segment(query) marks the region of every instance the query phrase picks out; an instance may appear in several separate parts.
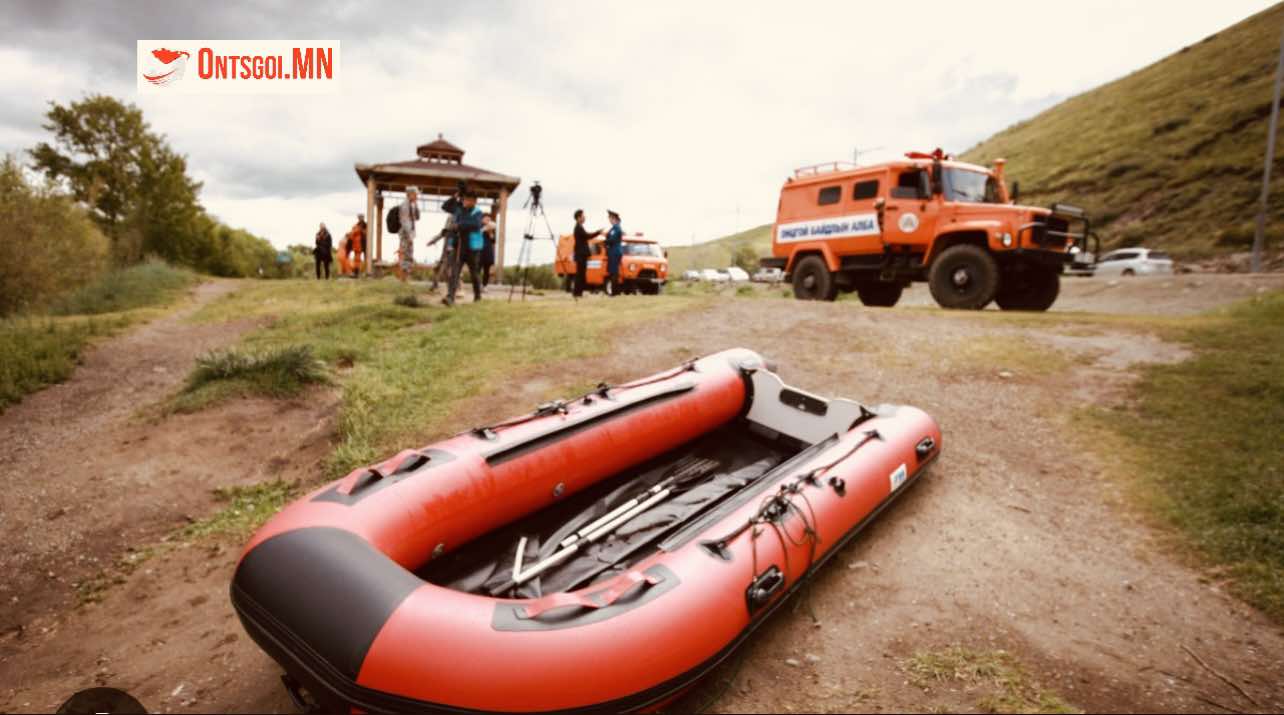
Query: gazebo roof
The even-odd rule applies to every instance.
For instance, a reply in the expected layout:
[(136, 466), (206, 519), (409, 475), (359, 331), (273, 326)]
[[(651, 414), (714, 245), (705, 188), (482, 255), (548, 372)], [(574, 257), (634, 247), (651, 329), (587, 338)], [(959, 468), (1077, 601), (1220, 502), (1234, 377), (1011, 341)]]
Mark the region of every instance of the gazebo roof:
[(439, 134), (436, 140), (419, 146), (416, 153), (419, 158), (405, 161), (371, 164), (355, 164), (355, 170), (363, 185), (373, 178), (376, 190), (404, 191), (407, 186), (417, 186), (421, 193), (447, 195), (455, 191), (459, 180), (466, 180), (473, 191), (481, 197), (497, 198), (502, 189), (510, 193), (521, 183), (519, 178), (462, 163), (463, 150), (447, 141)]

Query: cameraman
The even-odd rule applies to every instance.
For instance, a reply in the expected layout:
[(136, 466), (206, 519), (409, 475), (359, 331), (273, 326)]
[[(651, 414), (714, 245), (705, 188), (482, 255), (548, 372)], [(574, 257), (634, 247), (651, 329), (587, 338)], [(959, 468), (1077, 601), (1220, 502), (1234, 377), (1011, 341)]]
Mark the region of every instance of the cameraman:
[(480, 278), (480, 259), (484, 244), (482, 230), (484, 221), (482, 212), (476, 205), (476, 197), (461, 183), (459, 190), (441, 206), (444, 211), (453, 215), (458, 235), (458, 247), (459, 257), (455, 262), (448, 288), (448, 293), (442, 302), (448, 306), (453, 306), (464, 262), (467, 262), (474, 291), (474, 302), (480, 301), (482, 297)]
[(573, 292), (573, 298), (578, 299), (582, 296), (586, 280), (587, 263), (590, 254), (589, 241), (603, 233), (600, 229), (590, 233), (584, 227), (585, 215), (583, 209), (577, 209), (574, 214), (575, 225), (574, 232), (574, 259), (576, 268)]

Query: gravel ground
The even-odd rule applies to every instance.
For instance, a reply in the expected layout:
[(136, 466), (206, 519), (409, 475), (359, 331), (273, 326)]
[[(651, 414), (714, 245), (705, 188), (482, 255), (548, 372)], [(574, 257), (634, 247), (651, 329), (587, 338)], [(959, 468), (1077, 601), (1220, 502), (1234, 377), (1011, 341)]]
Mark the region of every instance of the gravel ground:
[[(974, 710), (977, 694), (952, 683), (920, 688), (905, 671), (907, 657), (952, 646), (1010, 652), (1036, 683), (1082, 709), (1107, 711), (1284, 710), (1284, 633), (1253, 610), (1223, 593), (1215, 577), (1187, 568), (1124, 499), (1128, 476), (1116, 473), (1109, 454), (1092, 452), (1069, 419), (1081, 405), (1125, 399), (1133, 368), (1148, 362), (1181, 360), (1184, 350), (1118, 324), (1034, 319), (1028, 325), (999, 321), (993, 312), (963, 315), (913, 307), (928, 291), (917, 285), (898, 309), (757, 299), (717, 299), (677, 320), (623, 331), (609, 356), (544, 366), (459, 406), (458, 425), (509, 414), (567, 384), (592, 379), (619, 381), (671, 366), (688, 357), (734, 346), (751, 347), (776, 360), (786, 381), (819, 394), (918, 405), (942, 423), (945, 452), (917, 486), (847, 548), (704, 685), (676, 707), (755, 712)], [(275, 665), (242, 634), (225, 594), (240, 544), (209, 541), (156, 556), (93, 604), (76, 608), (73, 582), (94, 570), (80, 555), (110, 561), (211, 509), (209, 486), (261, 480), (265, 464), (288, 476), (307, 474), (324, 454), (333, 394), (286, 404), (244, 401), (153, 424), (130, 419), (136, 408), (172, 390), (198, 351), (235, 340), (246, 325), (191, 326), (178, 313), (102, 345), (68, 383), (40, 393), (0, 416), (0, 464), (5, 481), (0, 529), (11, 547), (1, 556), (7, 573), (0, 636), (0, 710), (49, 710), (76, 689), (102, 683), (128, 689), (154, 711), (290, 711)], [(1128, 281), (1068, 280), (1058, 310), (1174, 315), (1190, 314), (1284, 284), (1284, 277), (1181, 276)], [(1197, 662), (1189, 652), (1244, 688), (1256, 705)], [(206, 284), (197, 301), (226, 288)]]

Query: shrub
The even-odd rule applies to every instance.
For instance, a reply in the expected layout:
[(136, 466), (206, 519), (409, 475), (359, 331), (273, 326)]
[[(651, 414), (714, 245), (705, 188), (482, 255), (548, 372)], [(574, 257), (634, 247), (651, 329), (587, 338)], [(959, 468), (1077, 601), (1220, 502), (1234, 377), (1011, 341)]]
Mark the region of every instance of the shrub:
[(189, 286), (196, 280), (196, 276), (188, 270), (175, 268), (158, 259), (152, 259), (143, 263), (103, 274), (100, 278), (54, 301), (52, 312), (62, 315), (80, 314), (89, 315), (115, 312), (164, 303)]
[(33, 186), (12, 156), (6, 156), (0, 164), (0, 243), (6, 250), (5, 260), (0, 260), (0, 315), (10, 314), (19, 310), (43, 307), (57, 294), (80, 286), (98, 277), (108, 264), (109, 242), (82, 210), (69, 199), (55, 192), (51, 185)]

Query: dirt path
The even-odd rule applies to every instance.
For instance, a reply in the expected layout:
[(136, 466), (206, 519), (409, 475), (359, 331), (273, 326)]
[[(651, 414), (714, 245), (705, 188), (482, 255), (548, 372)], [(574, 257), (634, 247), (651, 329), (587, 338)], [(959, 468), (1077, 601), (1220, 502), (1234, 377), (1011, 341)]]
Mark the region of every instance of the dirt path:
[[(183, 592), (161, 578), (148, 584), (154, 574), (181, 563), (184, 553), (158, 567), (146, 562), (125, 589), (112, 589), (117, 609), (76, 608), (86, 597), (97, 598), (103, 575), (114, 576), (113, 564), (130, 557), (134, 548), (160, 543), (171, 531), (214, 509), (213, 487), (260, 482), (273, 474), (312, 469), (328, 449), (329, 422), (337, 397), (314, 393), (312, 403), (241, 400), (219, 409), (154, 422), (139, 416), (140, 409), (158, 402), (177, 389), (199, 354), (235, 343), (254, 323), (194, 324), (187, 319), (203, 305), (238, 288), (236, 282), (202, 283), (187, 303), (167, 315), (93, 348), (69, 381), (38, 392), (0, 415), (0, 538), (7, 548), (0, 550), (0, 656), (0, 710), (54, 709), (59, 699), (3, 701), (33, 679), (68, 684), (53, 690), (62, 697), (91, 684), (112, 639), (136, 646), (135, 633), (157, 641), (178, 630), (147, 601)], [(141, 657), (142, 666), (163, 671), (164, 665)]]
[[(714, 710), (767, 712), (975, 710), (978, 696), (955, 682), (920, 689), (904, 671), (906, 657), (955, 645), (977, 651), (1006, 650), (1025, 666), (1031, 679), (1076, 706), (1093, 710), (1219, 711), (1214, 702), (1242, 711), (1284, 709), (1284, 633), (1251, 609), (1219, 591), (1215, 582), (1177, 563), (1120, 498), (1124, 483), (1108, 457), (1084, 452), (1066, 415), (1087, 401), (1120, 400), (1133, 369), (1144, 362), (1180, 360), (1183, 349), (1111, 324), (1020, 327), (976, 315), (758, 299), (725, 299), (665, 324), (626, 331), (609, 356), (560, 363), (517, 376), (459, 407), (455, 421), (464, 426), (528, 408), (565, 384), (600, 379), (618, 381), (671, 366), (688, 357), (743, 344), (777, 360), (786, 381), (822, 394), (919, 405), (941, 421), (946, 451), (922, 482), (826, 568), (791, 608), (782, 609), (725, 667), (679, 706), (689, 710), (712, 698)], [(0, 710), (50, 709), (78, 688), (102, 683), (129, 689), (153, 711), (293, 711), (278, 682), (279, 669), (240, 631), (225, 594), (240, 544), (213, 541), (159, 555), (96, 603), (76, 609), (68, 581), (81, 551), (118, 556), (128, 544), (149, 543), (181, 523), (183, 514), (208, 513), (210, 486), (263, 480), (265, 463), (289, 476), (311, 477), (326, 449), (328, 404), (240, 402), (153, 426), (127, 422), (131, 408), (98, 418), (96, 431), (68, 432), (53, 419), (0, 415), (1, 436), (29, 429), (45, 445), (75, 444), (77, 458), (60, 460), (46, 446), (3, 462), (5, 475), (55, 473), (78, 491), (58, 499), (69, 511), (53, 520), (38, 491), (22, 502), (24, 527), (0, 526), (6, 536), (44, 549), (62, 570), (42, 582), (46, 566), (30, 567), (26, 594), (65, 593), (15, 621), (27, 627), (0, 634)], [(1126, 300), (1102, 304), (1113, 310), (1173, 314), (1255, 292), (1259, 286), (1214, 284), (1177, 302), (1159, 282), (1128, 284)], [(189, 326), (176, 316), (167, 329), (205, 334), (212, 345), (239, 333), (245, 326)], [(177, 384), (194, 349), (173, 363), (176, 374), (154, 373), (156, 396)], [(1258, 700), (1257, 708), (1189, 656), (1187, 647)], [(1072, 300), (1093, 300), (1086, 289), (1103, 287), (1084, 283), (1072, 288)], [(159, 449), (138, 450), (123, 442), (144, 437)], [(127, 493), (148, 479), (148, 501)], [(29, 537), (31, 527), (59, 534)]]

